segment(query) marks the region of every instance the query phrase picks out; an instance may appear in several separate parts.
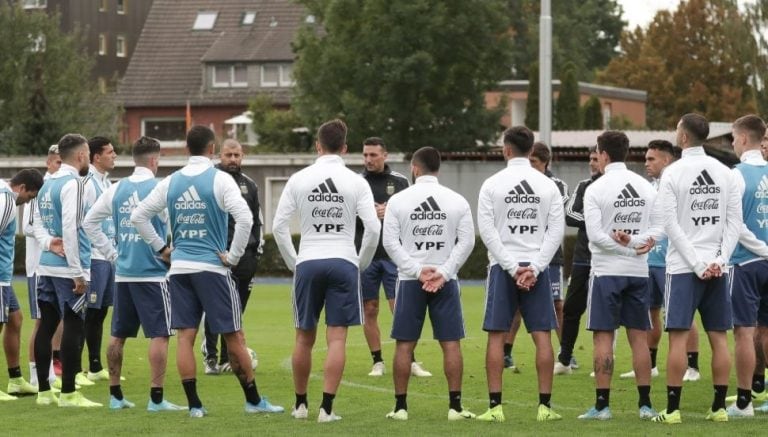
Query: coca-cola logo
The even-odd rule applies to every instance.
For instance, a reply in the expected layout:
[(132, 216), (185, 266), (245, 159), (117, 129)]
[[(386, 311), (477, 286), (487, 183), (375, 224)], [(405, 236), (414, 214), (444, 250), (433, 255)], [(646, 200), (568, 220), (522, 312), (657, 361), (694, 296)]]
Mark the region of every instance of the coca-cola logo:
[(133, 228), (134, 226), (130, 219), (126, 217), (122, 217), (124, 218), (121, 218), (119, 225), (122, 228)]
[(205, 215), (201, 213), (196, 213), (192, 214), (179, 214), (176, 218), (176, 224), (205, 224)]
[(690, 207), (691, 211), (702, 211), (715, 210), (719, 209), (719, 200), (715, 198), (709, 198), (704, 200), (693, 200)]
[(328, 208), (314, 207), (311, 214), (312, 218), (343, 218), (343, 212), (341, 207), (330, 207)]
[(508, 210), (507, 217), (509, 219), (537, 219), (538, 213), (537, 209), (533, 208), (517, 209), (512, 209)]
[(636, 212), (624, 213), (620, 213), (622, 212), (617, 213), (614, 217), (614, 223), (640, 223), (642, 219), (642, 213), (635, 211)]
[(436, 224), (420, 226), (418, 224), (413, 227), (412, 234), (414, 236), (436, 236), (443, 235), (444, 229), (444, 224)]
[(768, 212), (768, 204), (759, 204), (756, 209), (756, 212), (760, 214), (767, 214)]

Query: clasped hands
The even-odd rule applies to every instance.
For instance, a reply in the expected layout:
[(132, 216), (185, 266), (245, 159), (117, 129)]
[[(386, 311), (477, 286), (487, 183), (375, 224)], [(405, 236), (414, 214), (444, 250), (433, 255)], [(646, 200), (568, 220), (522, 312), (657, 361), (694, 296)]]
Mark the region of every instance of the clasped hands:
[[(616, 242), (625, 247), (629, 247), (631, 240), (631, 236), (625, 232), (617, 230), (613, 233), (612, 237)], [(646, 242), (637, 246), (633, 247), (637, 256), (642, 255), (647, 253), (653, 248), (655, 244), (655, 240), (653, 238), (649, 237)]]
[(532, 266), (519, 266), (516, 271), (514, 275), (515, 281), (518, 288), (524, 291), (529, 291), (535, 284), (537, 280), (537, 277)]
[(418, 279), (422, 284), (422, 289), (427, 292), (432, 293), (436, 293), (443, 287), (446, 282), (446, 278), (438, 271), (436, 267), (430, 266), (423, 266), (420, 272)]

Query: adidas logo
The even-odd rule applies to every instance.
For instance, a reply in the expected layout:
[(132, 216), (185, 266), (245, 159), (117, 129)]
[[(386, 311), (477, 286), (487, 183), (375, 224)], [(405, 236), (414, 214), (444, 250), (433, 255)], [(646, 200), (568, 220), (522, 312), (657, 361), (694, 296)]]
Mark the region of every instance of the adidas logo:
[(758, 186), (755, 195), (756, 198), (761, 199), (768, 198), (768, 176), (764, 175), (763, 176)]
[(174, 206), (176, 210), (208, 209), (206, 202), (202, 201), (195, 187), (191, 185), (177, 200)]
[(505, 198), (505, 203), (540, 203), (540, 196), (536, 196), (534, 191), (527, 181), (523, 180), (511, 190)]
[(308, 196), (308, 201), (319, 202), (331, 202), (344, 203), (343, 195), (340, 195), (334, 183), (331, 178), (327, 178), (324, 182), (318, 185), (318, 187), (314, 188)]
[(695, 180), (690, 188), (689, 193), (693, 195), (698, 194), (720, 194), (720, 187), (716, 186), (714, 181), (709, 174), (705, 168), (701, 173)]
[(628, 182), (625, 186), (620, 193), (617, 199), (614, 203), (614, 207), (640, 207), (645, 206), (646, 203), (644, 199), (640, 198), (640, 196), (634, 188)]
[(418, 206), (410, 216), (410, 220), (445, 220), (447, 217), (446, 213), (442, 212), (439, 206), (433, 197), (430, 196)]
[(50, 209), (53, 207), (52, 200), (51, 191), (49, 190), (40, 198), (38, 200), (38, 207), (40, 210), (45, 209)]
[(138, 195), (137, 191), (134, 191), (127, 200), (123, 202), (119, 209), (118, 208), (119, 213), (126, 214), (131, 214), (133, 210), (137, 207), (140, 201)]

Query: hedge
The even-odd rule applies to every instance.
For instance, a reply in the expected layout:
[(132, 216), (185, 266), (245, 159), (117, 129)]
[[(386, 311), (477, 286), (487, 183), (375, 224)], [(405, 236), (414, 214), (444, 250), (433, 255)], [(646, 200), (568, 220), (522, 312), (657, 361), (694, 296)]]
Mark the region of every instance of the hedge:
[[(260, 261), (257, 276), (268, 277), (290, 277), (291, 273), (286, 267), (280, 255), (272, 235), (265, 235), (265, 241), (264, 252)], [(488, 261), (487, 252), (481, 240), (478, 236), (472, 253), (460, 271), (458, 276), (463, 279), (482, 279), (486, 278)], [(14, 274), (24, 275), (25, 238), (17, 235), (16, 242), (16, 250), (14, 264)], [(565, 239), (564, 249), (565, 261), (563, 276), (567, 278), (570, 273), (573, 246), (575, 242), (575, 235), (568, 235)], [(299, 236), (293, 236), (294, 243), (297, 248)]]

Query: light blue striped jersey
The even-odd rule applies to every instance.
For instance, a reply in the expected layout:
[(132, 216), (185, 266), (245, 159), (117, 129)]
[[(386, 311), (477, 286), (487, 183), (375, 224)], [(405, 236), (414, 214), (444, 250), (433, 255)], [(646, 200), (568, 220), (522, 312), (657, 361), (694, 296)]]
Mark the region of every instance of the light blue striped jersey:
[(9, 187), (1, 182), (0, 193), (4, 201), (4, 208), (0, 213), (0, 226), (5, 225), (5, 228), (0, 231), (0, 283), (11, 283), (13, 272), (13, 265), (15, 246), (15, 237), (17, 222), (16, 217), (15, 196)]
[[(85, 179), (83, 184), (92, 183), (95, 189), (96, 196), (95, 199), (98, 199), (111, 184), (109, 180), (105, 178), (105, 185), (103, 188), (100, 182), (96, 179), (96, 175), (91, 170)], [(101, 226), (103, 232), (113, 244), (115, 244), (116, 228), (112, 217), (108, 217), (102, 221)]]
[[(84, 185), (82, 180), (71, 174), (67, 174), (61, 177), (51, 178), (45, 181), (37, 196), (37, 203), (39, 214), (41, 218), (41, 224), (52, 237), (62, 237), (63, 233), (61, 192), (65, 184), (73, 179), (77, 181), (77, 188), (78, 192), (76, 209), (78, 208), (77, 218), (78, 244), (82, 270), (89, 270), (91, 263), (91, 244), (82, 226), (82, 222), (85, 212), (82, 204)], [(69, 267), (66, 257), (61, 257), (43, 248), (39, 265), (51, 267)]]
[[(743, 222), (756, 238), (768, 244), (768, 165), (756, 165), (745, 163), (741, 163), (735, 166), (741, 174), (745, 182), (745, 189), (742, 199)], [(731, 257), (731, 264), (738, 264), (758, 258), (758, 256), (745, 248), (742, 244), (738, 244)]]

